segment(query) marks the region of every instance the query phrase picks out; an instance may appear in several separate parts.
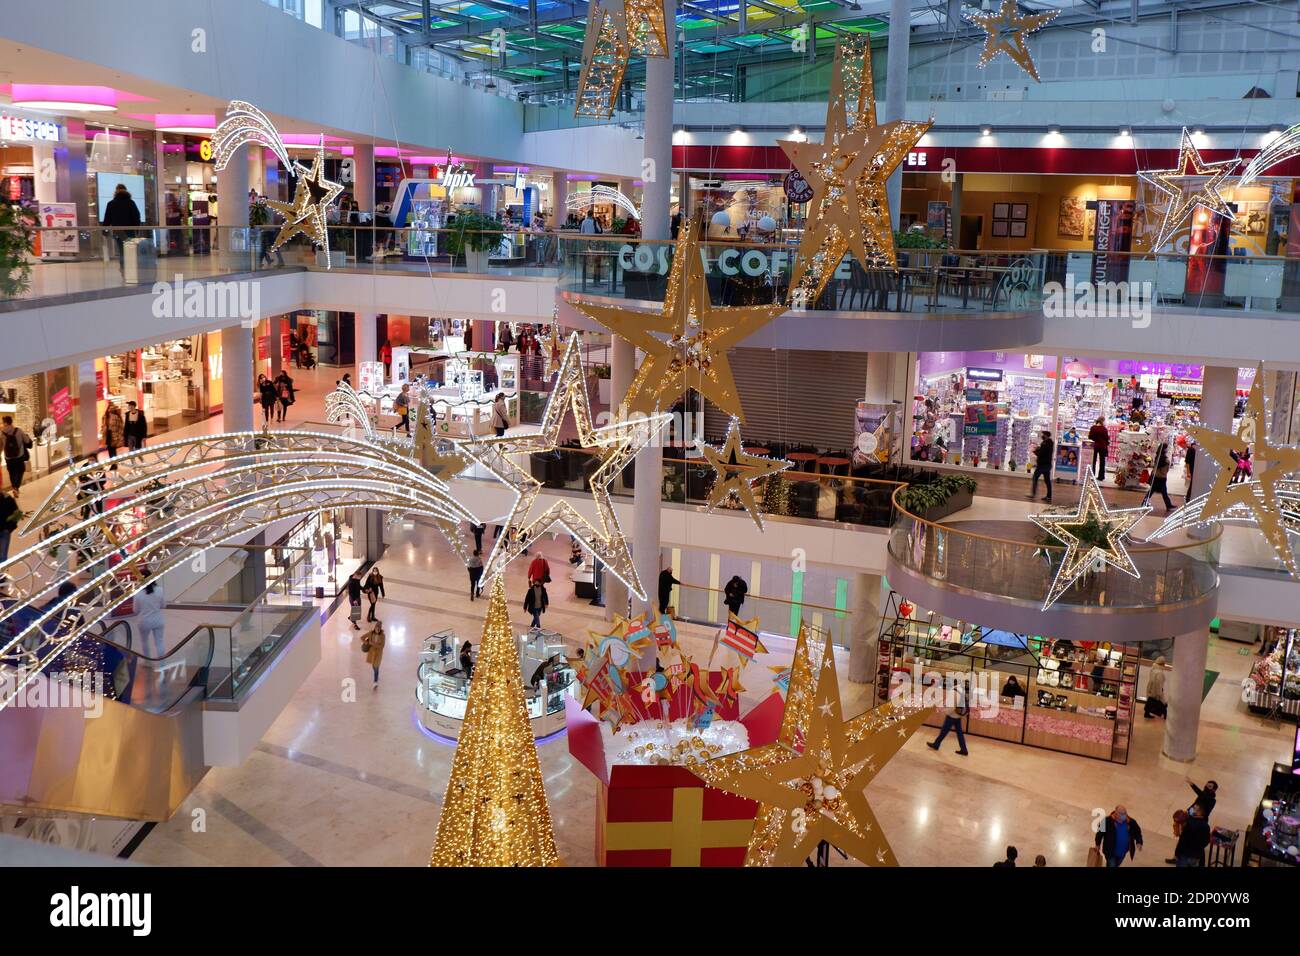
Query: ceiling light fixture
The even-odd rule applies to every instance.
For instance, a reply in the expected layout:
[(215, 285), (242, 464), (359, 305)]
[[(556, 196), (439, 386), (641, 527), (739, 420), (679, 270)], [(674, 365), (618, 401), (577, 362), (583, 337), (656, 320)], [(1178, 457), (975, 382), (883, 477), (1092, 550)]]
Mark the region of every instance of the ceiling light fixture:
[(11, 102), (13, 106), (30, 109), (63, 112), (111, 112), (117, 110), (117, 91), (109, 87), (41, 84), (26, 84), (14, 83), (11, 89)]
[(993, 131), (991, 126), (985, 125), (980, 128), (981, 136), (986, 137), (991, 136)]
[(1127, 126), (1123, 126), (1118, 130), (1118, 135), (1123, 138), (1130, 138), (1132, 134), (1131, 128)]

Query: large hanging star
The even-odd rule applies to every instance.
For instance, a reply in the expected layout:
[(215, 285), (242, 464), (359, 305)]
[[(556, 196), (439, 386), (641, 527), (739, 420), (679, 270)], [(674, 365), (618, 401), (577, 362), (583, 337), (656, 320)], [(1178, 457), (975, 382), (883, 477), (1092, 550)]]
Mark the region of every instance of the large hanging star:
[[(897, 861), (867, 801), (864, 789), (928, 716), (929, 709), (912, 709), (892, 701), (847, 722), (843, 721), (838, 681), (829, 634), (818, 635), (823, 666), (794, 668), (790, 693), (809, 693), (816, 704), (802, 712), (803, 725), (787, 737), (784, 723), (781, 739), (764, 746), (717, 758), (692, 767), (693, 771), (713, 787), (760, 802), (745, 862), (747, 866), (800, 866), (823, 839), (867, 865), (897, 865)], [(806, 655), (807, 634), (802, 628), (795, 656)], [(799, 750), (790, 740), (802, 740)]]
[[(1093, 473), (1085, 472), (1078, 511), (1068, 514), (1041, 514), (1028, 516), (1033, 522), (1066, 545), (1066, 552), (1041, 609), (1046, 610), (1088, 570), (1097, 558), (1134, 578), (1141, 577), (1123, 543), (1123, 538), (1152, 508), (1147, 505), (1129, 509), (1109, 510)], [(1094, 536), (1084, 532), (1095, 524), (1100, 526), (1105, 544), (1098, 544)]]
[(1040, 82), (1033, 60), (1025, 41), (1028, 35), (1039, 30), (1058, 16), (1060, 10), (1048, 10), (1033, 14), (1019, 14), (1016, 0), (1002, 0), (997, 12), (975, 12), (966, 14), (965, 18), (986, 31), (985, 46), (980, 56), (978, 66), (983, 67), (999, 53), (1005, 53), (1036, 81)]
[(575, 115), (608, 117), (613, 115), (616, 99), (632, 53), (651, 57), (667, 56), (668, 41), (662, 0), (591, 0), (581, 59), (582, 63), (578, 92), (575, 98)]
[[(570, 337), (538, 432), (517, 436), (489, 438), (463, 444), (460, 449), (515, 492), (515, 502), (484, 568), (484, 578), (490, 581), (549, 528), (558, 522), (640, 598), (646, 596), (612, 506), (608, 486), (640, 450), (654, 440), (670, 415), (657, 415), (623, 421), (597, 429), (593, 427), (577, 333)], [(598, 464), (589, 482), (599, 528), (593, 526), (566, 501), (556, 501), (535, 517), (530, 516), (542, 486), (529, 472), (527, 455), (553, 453), (559, 446), (560, 433), (566, 409), (571, 410), (577, 431), (579, 447), (596, 457)], [(522, 466), (515, 458), (523, 457)]]
[(825, 136), (822, 143), (782, 140), (777, 142), (814, 191), (790, 286), (791, 305), (809, 307), (825, 288), (846, 251), (852, 251), (862, 265), (896, 266), (891, 214), (887, 198), (887, 181), (932, 124), (897, 121), (876, 126), (869, 39), (857, 38), (837, 44), (828, 99)]
[(1261, 364), (1257, 369), (1241, 425), (1241, 433), (1253, 432), (1252, 480), (1232, 483), (1237, 464), (1230, 454), (1245, 449), (1247, 442), (1238, 436), (1199, 425), (1190, 426), (1189, 431), (1203, 450), (1219, 466), (1215, 479), (1200, 505), (1199, 520), (1205, 521), (1238, 516), (1230, 513), (1236, 508), (1249, 514), (1292, 575), (1297, 573), (1296, 560), (1288, 538), (1287, 529), (1279, 502), (1278, 484), (1300, 468), (1300, 448), (1274, 445), (1270, 443), (1263, 389), (1263, 368)]
[[(1219, 186), (1228, 178), (1239, 162), (1236, 158), (1214, 162), (1207, 162), (1203, 160), (1188, 131), (1183, 128), (1177, 165), (1172, 169), (1139, 171), (1140, 178), (1167, 197), (1168, 203), (1156, 238), (1150, 246), (1151, 251), (1159, 251), (1188, 219), (1197, 206), (1202, 206), (1231, 220), (1234, 214), (1219, 190)], [(1189, 164), (1193, 172), (1187, 172)], [(1190, 181), (1195, 178), (1199, 184)]]
[(715, 479), (706, 510), (710, 512), (729, 499), (736, 499), (749, 514), (761, 532), (764, 526), (753, 492), (753, 484), (758, 480), (792, 467), (792, 461), (750, 454), (745, 452), (741, 443), (738, 420), (733, 417), (730, 422), (725, 442), (721, 448), (697, 441), (697, 447), (714, 470)]
[(297, 177), (293, 202), (285, 203), (268, 199), (267, 204), (281, 214), (285, 219), (272, 246), (272, 250), (277, 249), (299, 232), (324, 249), (327, 263), (329, 249), (326, 219), (326, 208), (342, 193), (344, 186), (324, 179), (324, 166), (325, 160), (323, 148), (318, 148), (310, 170), (295, 161), (294, 170)]
[[(688, 388), (694, 388), (721, 410), (743, 421), (743, 412), (726, 351), (786, 310), (781, 306), (715, 307), (711, 302), (699, 249), (700, 222), (693, 218), (680, 229), (660, 314), (580, 302), (573, 303), (574, 308), (639, 348), (645, 356), (629, 387), (625, 403), (627, 412), (648, 414), (669, 405)], [(667, 334), (667, 342), (651, 333)]]

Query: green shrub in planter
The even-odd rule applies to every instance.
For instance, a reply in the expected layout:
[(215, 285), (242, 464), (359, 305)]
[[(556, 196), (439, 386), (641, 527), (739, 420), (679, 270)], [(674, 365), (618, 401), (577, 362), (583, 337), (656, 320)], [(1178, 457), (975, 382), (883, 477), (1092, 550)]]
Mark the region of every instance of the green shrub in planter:
[(977, 482), (968, 476), (951, 474), (946, 474), (928, 483), (912, 485), (900, 494), (899, 503), (908, 511), (914, 514), (923, 514), (930, 509), (945, 504), (955, 495), (961, 492), (975, 493)]
[(459, 211), (455, 217), (455, 222), (450, 225), (451, 231), (447, 236), (447, 250), (453, 256), (462, 255), (465, 251), (480, 252), (489, 252), (499, 247), (504, 231), (501, 225), (496, 219), (475, 210)]
[(34, 226), (23, 210), (16, 206), (0, 202), (0, 295), (7, 297), (17, 297), (26, 291), (30, 283), (31, 257), (34, 251)]

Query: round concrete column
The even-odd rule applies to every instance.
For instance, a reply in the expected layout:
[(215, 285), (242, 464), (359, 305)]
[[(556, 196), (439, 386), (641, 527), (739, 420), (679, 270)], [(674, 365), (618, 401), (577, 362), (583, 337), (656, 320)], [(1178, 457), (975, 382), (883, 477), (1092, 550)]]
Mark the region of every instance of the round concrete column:
[(1168, 714), (1164, 730), (1163, 754), (1171, 759), (1182, 762), (1190, 762), (1196, 758), (1199, 718), (1203, 696), (1208, 652), (1208, 630), (1204, 629), (1176, 636), (1173, 651), (1173, 666), (1166, 683), (1168, 702)]

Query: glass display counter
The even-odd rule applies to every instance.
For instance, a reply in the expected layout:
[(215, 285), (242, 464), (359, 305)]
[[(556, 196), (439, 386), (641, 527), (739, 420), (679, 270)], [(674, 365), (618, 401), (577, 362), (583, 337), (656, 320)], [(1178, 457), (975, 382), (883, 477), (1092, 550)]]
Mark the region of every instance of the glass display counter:
[[(526, 705), (535, 739), (541, 740), (565, 729), (565, 698), (573, 695), (577, 685), (574, 671), (565, 658), (563, 637), (557, 633), (539, 629), (532, 629), (518, 636), (518, 646)], [(457, 741), (466, 710), (472, 677), (467, 677), (460, 665), (459, 650), (461, 643), (454, 630), (447, 629), (429, 636), (422, 645), (417, 672), (417, 710), (422, 726), (435, 735), (451, 741)]]

